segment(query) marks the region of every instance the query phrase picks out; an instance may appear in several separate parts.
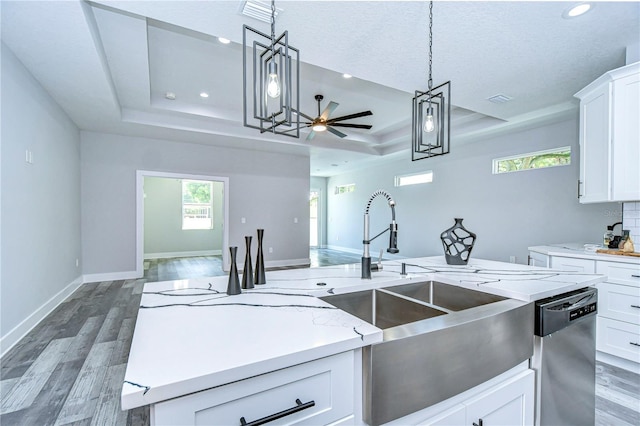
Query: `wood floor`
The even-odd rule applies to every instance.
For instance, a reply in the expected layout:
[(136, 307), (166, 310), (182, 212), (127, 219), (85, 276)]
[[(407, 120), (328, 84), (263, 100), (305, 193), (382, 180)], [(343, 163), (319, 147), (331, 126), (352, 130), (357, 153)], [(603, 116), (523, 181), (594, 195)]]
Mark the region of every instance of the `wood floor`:
[[(1, 359), (0, 393), (1, 399), (0, 424), (4, 426), (13, 425), (143, 425), (149, 425), (149, 408), (143, 407), (128, 411), (120, 411), (120, 394), (142, 290), (145, 282), (218, 275), (223, 275), (220, 256), (186, 259), (166, 259), (145, 263), (145, 277), (137, 280), (123, 280), (84, 284)], [(605, 364), (597, 363), (596, 422), (598, 426), (640, 425), (640, 376)], [(359, 255), (322, 249), (311, 251), (312, 265), (317, 266), (359, 262)]]

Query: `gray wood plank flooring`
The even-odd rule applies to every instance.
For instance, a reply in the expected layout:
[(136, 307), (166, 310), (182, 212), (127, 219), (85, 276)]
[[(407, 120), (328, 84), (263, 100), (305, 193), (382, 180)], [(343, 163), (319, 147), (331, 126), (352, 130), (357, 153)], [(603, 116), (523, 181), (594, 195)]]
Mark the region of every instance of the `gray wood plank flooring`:
[[(0, 425), (43, 425), (106, 425), (149, 425), (149, 407), (143, 407), (127, 411), (120, 410), (120, 394), (143, 286), (145, 282), (222, 275), (221, 257), (213, 257), (156, 260), (146, 262), (144, 279), (124, 280), (84, 284), (26, 336), (1, 359), (0, 390)], [(640, 376), (606, 364), (598, 363), (596, 391), (596, 426), (640, 425)], [(359, 262), (361, 256), (327, 249), (311, 249), (310, 256), (313, 267)]]

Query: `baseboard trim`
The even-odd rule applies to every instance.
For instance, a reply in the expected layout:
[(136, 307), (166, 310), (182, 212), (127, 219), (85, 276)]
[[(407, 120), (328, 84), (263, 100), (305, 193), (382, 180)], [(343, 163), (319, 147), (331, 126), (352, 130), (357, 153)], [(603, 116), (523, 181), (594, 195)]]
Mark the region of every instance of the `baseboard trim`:
[(640, 364), (632, 361), (599, 351), (596, 351), (596, 360), (634, 373), (636, 374), (640, 374)]
[(222, 255), (222, 250), (219, 249), (217, 250), (188, 251), (176, 252), (148, 253), (144, 253), (144, 260), (159, 259), (171, 258), (184, 257), (192, 257), (207, 256)]
[(323, 248), (339, 251), (355, 254), (360, 254), (364, 253), (362, 248), (356, 249), (346, 247), (331, 245), (327, 245)]
[(285, 260), (265, 261), (265, 268), (278, 267), (301, 266), (310, 265), (310, 258), (305, 258), (303, 259), (289, 259)]
[(90, 274), (86, 274), (82, 276), (82, 282), (87, 283), (109, 281), (142, 278), (144, 274), (140, 274), (136, 271), (122, 271), (124, 272), (102, 273)]
[(0, 338), (0, 357), (3, 356), (35, 327), (48, 315), (55, 309), (70, 295), (79, 287), (83, 284), (82, 276), (79, 276), (57, 293), (11, 330)]

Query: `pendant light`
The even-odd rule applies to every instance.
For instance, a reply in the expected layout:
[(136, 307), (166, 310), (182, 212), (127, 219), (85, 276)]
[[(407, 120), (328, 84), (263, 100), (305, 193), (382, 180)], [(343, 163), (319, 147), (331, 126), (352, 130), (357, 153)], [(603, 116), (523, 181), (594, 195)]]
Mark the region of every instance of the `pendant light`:
[(299, 51), (288, 44), (288, 32), (284, 31), (280, 36), (276, 37), (275, 32), (275, 22), (276, 12), (275, 1), (271, 0), (271, 11), (270, 18), (271, 32), (270, 36), (243, 24), (243, 126), (258, 129), (262, 133), (266, 132), (299, 138), (299, 117), (296, 113), (299, 109)]
[(427, 92), (416, 91), (412, 101), (412, 160), (415, 161), (449, 153), (450, 109), (450, 81), (433, 88), (432, 70), (433, 44), (433, 1), (429, 1), (429, 39), (428, 88)]

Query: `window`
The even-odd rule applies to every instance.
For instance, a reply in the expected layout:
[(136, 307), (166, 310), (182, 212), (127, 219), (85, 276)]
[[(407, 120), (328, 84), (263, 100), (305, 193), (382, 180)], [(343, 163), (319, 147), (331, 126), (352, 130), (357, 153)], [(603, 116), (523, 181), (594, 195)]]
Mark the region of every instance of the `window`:
[(569, 165), (571, 161), (571, 150), (568, 146), (550, 150), (541, 151), (496, 159), (493, 160), (493, 174), (498, 174), (524, 170), (527, 170), (558, 166)]
[(213, 229), (212, 204), (213, 199), (212, 194), (213, 183), (209, 181), (182, 180), (182, 230), (209, 229)]
[(355, 184), (347, 184), (345, 185), (339, 185), (335, 187), (335, 194), (341, 194), (355, 191)]
[(397, 187), (411, 185), (426, 183), (431, 183), (433, 180), (433, 171), (428, 171), (426, 172), (417, 173), (411, 174), (401, 175), (395, 176), (394, 181), (394, 185)]

